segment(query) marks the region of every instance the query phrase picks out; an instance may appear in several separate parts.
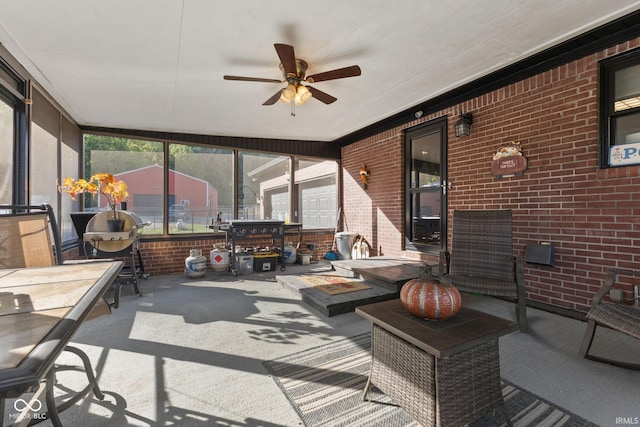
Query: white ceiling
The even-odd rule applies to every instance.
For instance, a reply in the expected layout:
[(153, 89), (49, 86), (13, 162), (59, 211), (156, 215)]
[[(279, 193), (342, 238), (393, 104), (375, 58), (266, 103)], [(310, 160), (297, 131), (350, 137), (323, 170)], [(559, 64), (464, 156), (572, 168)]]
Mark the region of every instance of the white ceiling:
[[(423, 0), (326, 0), (322, 1), (244, 0), (17, 0), (0, 2), (0, 41), (65, 110), (81, 125), (218, 135), (330, 141), (360, 129), (600, 25), (639, 9), (640, 0), (449, 0), (445, 1)], [(223, 74), (280, 79), (279, 60), (273, 46), (276, 42), (294, 45), (296, 56), (309, 62), (308, 75), (356, 64), (362, 68), (362, 76), (313, 84), (339, 100), (328, 106), (314, 99), (297, 108), (296, 117), (290, 117), (290, 106), (279, 102), (272, 106), (261, 105), (285, 84), (223, 81)]]

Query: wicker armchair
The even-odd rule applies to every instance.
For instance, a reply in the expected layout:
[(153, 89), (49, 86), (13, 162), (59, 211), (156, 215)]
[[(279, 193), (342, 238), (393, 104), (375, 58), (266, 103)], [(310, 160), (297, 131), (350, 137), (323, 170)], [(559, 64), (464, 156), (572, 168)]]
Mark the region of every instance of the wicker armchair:
[(455, 210), (453, 216), (453, 228), (451, 253), (443, 251), (440, 256), (441, 281), (455, 286), (461, 291), (511, 298), (517, 300), (516, 317), (521, 332), (527, 333), (528, 329), (526, 310), (523, 259), (513, 255), (512, 224), (512, 210)]
[(589, 353), (595, 334), (597, 325), (608, 327), (637, 339), (640, 339), (640, 307), (628, 305), (621, 303), (610, 302), (603, 300), (615, 285), (619, 275), (624, 276), (640, 276), (640, 271), (636, 271), (619, 269), (608, 269), (605, 282), (598, 292), (593, 297), (590, 310), (587, 315), (587, 328), (579, 352), (582, 357), (588, 359), (611, 364), (631, 369), (640, 369), (640, 365), (593, 355)]

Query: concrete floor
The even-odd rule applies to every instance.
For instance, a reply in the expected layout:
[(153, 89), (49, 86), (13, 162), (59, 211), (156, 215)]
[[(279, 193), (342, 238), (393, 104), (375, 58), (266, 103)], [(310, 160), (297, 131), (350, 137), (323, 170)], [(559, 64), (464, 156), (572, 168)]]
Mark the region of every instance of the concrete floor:
[[(111, 315), (85, 323), (73, 339), (73, 344), (87, 352), (98, 374), (100, 386), (106, 396), (103, 402), (89, 397), (60, 415), (65, 426), (263, 426), (268, 427), (301, 425), (298, 417), (283, 394), (262, 366), (262, 362), (368, 331), (370, 324), (354, 312), (327, 318), (300, 301), (296, 295), (282, 288), (275, 280), (276, 275), (330, 270), (330, 264), (324, 263), (307, 266), (292, 265), (284, 272), (257, 273), (235, 277), (228, 273), (208, 272), (203, 279), (189, 279), (182, 275), (152, 277), (142, 282), (144, 296), (133, 295), (131, 288), (124, 287), (121, 307)], [(513, 333), (500, 339), (501, 373), (504, 378), (600, 426), (617, 426), (640, 417), (640, 373), (581, 359), (577, 354), (586, 323), (529, 308), (530, 334)], [(598, 343), (597, 351), (624, 354), (640, 362), (640, 343), (608, 332)], [(487, 297), (465, 297), (464, 303), (513, 319), (513, 304)], [(80, 383), (81, 375), (64, 373), (59, 376), (60, 384)], [(13, 402), (7, 401), (5, 419), (7, 425)]]

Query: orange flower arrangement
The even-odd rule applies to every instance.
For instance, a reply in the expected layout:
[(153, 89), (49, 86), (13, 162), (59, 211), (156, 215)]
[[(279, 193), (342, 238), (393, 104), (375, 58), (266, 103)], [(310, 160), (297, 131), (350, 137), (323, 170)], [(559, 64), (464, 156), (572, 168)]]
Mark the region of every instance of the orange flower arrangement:
[(65, 178), (62, 185), (58, 185), (58, 190), (66, 192), (74, 201), (78, 195), (85, 193), (89, 193), (93, 195), (100, 194), (105, 197), (113, 213), (113, 219), (117, 219), (117, 205), (128, 199), (129, 195), (125, 181), (116, 179), (111, 173), (97, 173), (91, 176), (89, 180), (81, 179), (75, 180), (69, 177)]

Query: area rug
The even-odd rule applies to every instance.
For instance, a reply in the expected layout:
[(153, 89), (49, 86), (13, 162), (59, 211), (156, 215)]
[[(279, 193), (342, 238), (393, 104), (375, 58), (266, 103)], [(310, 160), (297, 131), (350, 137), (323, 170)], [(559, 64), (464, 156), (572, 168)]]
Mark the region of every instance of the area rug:
[(311, 275), (305, 276), (299, 276), (299, 278), (313, 287), (329, 295), (334, 295), (369, 289), (372, 287), (360, 282), (356, 282), (349, 278), (340, 276), (318, 275)]
[[(370, 361), (370, 333), (338, 341), (265, 362), (264, 365), (299, 415), (305, 426), (310, 427), (346, 426), (353, 427), (378, 426), (399, 427), (420, 426), (404, 410), (392, 404), (388, 398), (374, 388), (368, 397), (379, 403), (363, 402), (361, 396), (367, 380)], [(503, 379), (502, 384), (506, 408), (514, 426), (595, 427), (599, 427)], [(506, 426), (502, 411), (496, 410), (473, 422), (470, 427)]]

